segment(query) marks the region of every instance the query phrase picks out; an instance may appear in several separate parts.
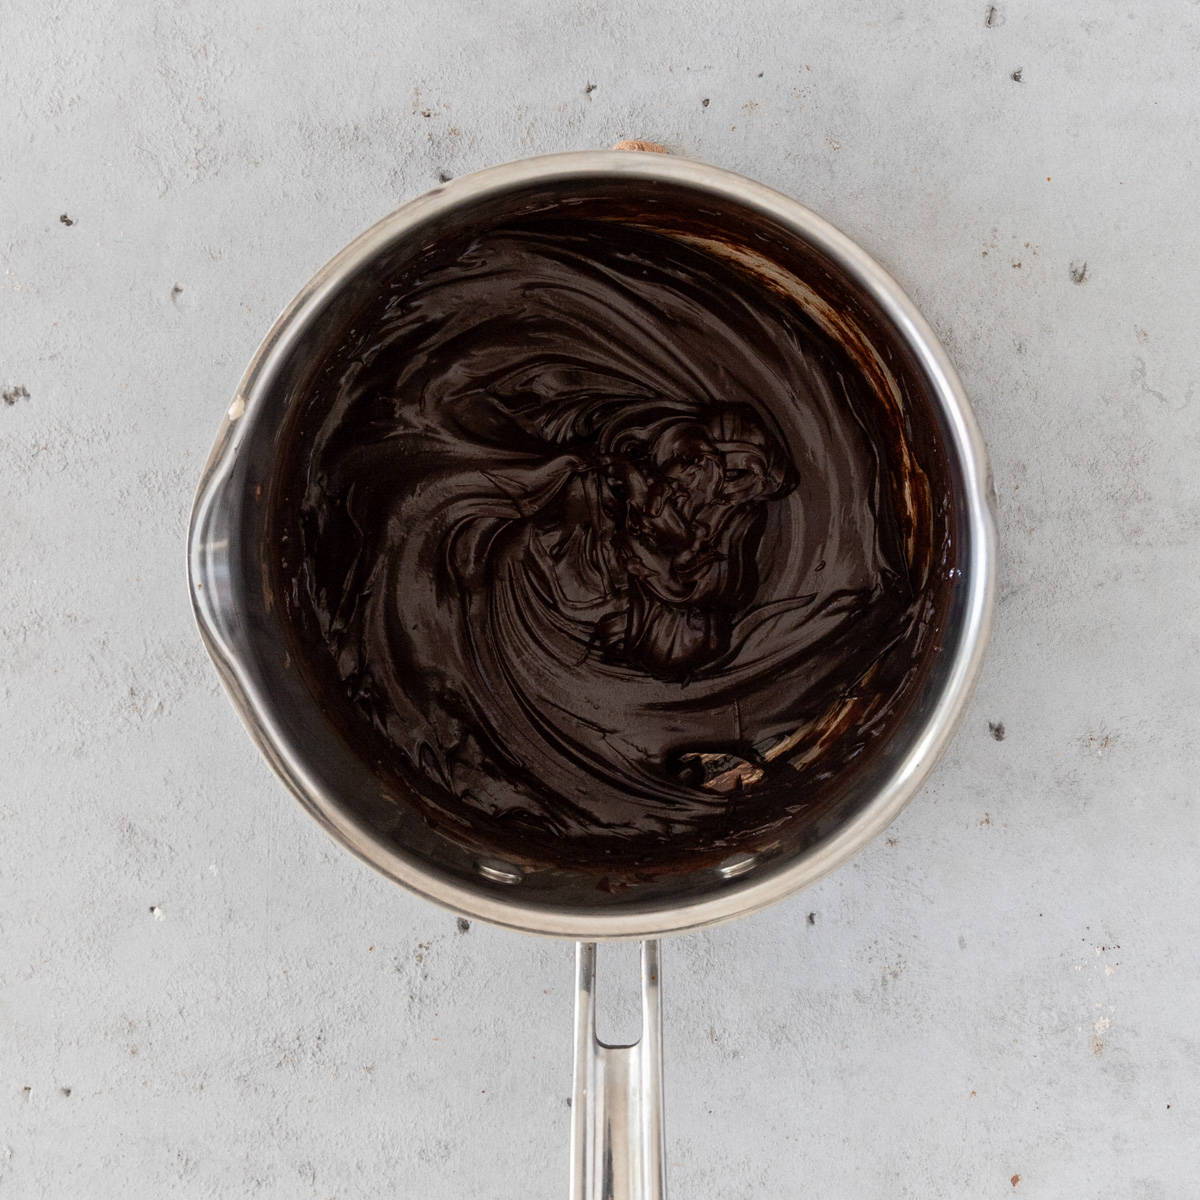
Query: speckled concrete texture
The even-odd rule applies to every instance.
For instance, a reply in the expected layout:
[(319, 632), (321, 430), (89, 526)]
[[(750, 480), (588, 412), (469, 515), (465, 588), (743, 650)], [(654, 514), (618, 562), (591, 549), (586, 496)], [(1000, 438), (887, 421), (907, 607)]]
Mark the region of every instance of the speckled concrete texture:
[(773, 183), (826, 215), (889, 266), (929, 316), (960, 368), (994, 457), (1003, 555), (998, 625), (983, 682), (953, 751), (900, 821), (846, 869), (769, 913), (665, 946), (669, 1163), (673, 1194), (698, 1198), (1192, 1200), (1200, 1173), (1200, 811), (1196, 808), (1200, 553), (1200, 165), (1200, 8), (1194, 0), (909, 2), (476, 3), (213, 4), (0, 0), (0, 696), (0, 1196), (462, 1200), (565, 1195), (570, 1067), (571, 947), (470, 926), (391, 887), (330, 842), (271, 778), (219, 689), (188, 612), (183, 566), (186, 517), (203, 461), (242, 368), (277, 312), (318, 266), (365, 226), (444, 176), (529, 154), (646, 138)]

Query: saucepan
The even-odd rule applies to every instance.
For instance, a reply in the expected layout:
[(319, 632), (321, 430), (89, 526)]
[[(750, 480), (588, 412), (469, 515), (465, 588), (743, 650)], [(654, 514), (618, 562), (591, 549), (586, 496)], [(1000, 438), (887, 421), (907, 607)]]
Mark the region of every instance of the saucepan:
[[(460, 914), (526, 932), (576, 940), (576, 1026), (571, 1188), (573, 1200), (664, 1196), (659, 938), (754, 913), (821, 879), (884, 830), (921, 786), (953, 735), (978, 675), (991, 621), (995, 570), (991, 486), (983, 444), (959, 380), (928, 324), (889, 274), (852, 241), (792, 198), (734, 173), (680, 157), (618, 151), (561, 154), (508, 163), (449, 182), (386, 217), (334, 257), (283, 312), (249, 365), (225, 416), (195, 500), (187, 549), (191, 598), (204, 642), (243, 723), (284, 784), (333, 837), (389, 879)], [(298, 671), (271, 570), (271, 511), (281, 455), (289, 453), (286, 428), (331, 340), (342, 336), (377, 294), (381, 281), (464, 225), (483, 226), (530, 207), (571, 205), (672, 236), (685, 237), (735, 269), (752, 273), (849, 349), (888, 405), (931, 431), (946, 482), (939, 518), (952, 533), (952, 549), (941, 561), (948, 599), (939, 618), (937, 649), (904, 714), (855, 766), (847, 786), (811, 820), (800, 820), (751, 849), (632, 876), (617, 886), (597, 887), (596, 876), (570, 868), (533, 870), (427, 819), (341, 735), (303, 669)], [(641, 939), (642, 1037), (632, 1047), (601, 1044), (595, 1026), (595, 943), (608, 939)]]

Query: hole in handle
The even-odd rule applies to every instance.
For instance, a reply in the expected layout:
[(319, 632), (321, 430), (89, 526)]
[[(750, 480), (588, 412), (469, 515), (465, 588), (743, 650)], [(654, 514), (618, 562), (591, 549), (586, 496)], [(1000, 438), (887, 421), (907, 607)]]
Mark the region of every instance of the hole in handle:
[(642, 1028), (641, 977), (641, 944), (633, 941), (601, 943), (597, 944), (594, 992), (597, 1040), (608, 1046), (632, 1045), (640, 1040)]

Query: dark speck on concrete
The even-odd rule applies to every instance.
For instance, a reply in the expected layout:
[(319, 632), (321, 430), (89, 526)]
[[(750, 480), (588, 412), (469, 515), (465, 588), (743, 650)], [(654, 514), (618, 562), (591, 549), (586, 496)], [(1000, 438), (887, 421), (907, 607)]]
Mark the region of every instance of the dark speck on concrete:
[(179, 296), (182, 294), (183, 288), (177, 283), (172, 286), (170, 293), (171, 298), (173, 301), (177, 301)]
[(467, 933), (470, 929), (470, 921), (459, 916), (456, 923), (458, 932), (461, 934)]
[(816, 924), (816, 912), (809, 912), (807, 916), (807, 921), (808, 925), (813, 926)]
[(13, 406), (20, 400), (25, 400), (29, 398), (29, 392), (23, 385), (15, 385), (0, 392), (0, 396), (6, 406)]
[(449, 173), (441, 170), (438, 174), (439, 182), (444, 184), (451, 181), (454, 177)]
[(702, 107), (707, 108), (710, 103), (710, 98), (705, 98), (701, 100)]
[(64, 1086), (60, 1089), (63, 1096), (69, 1098), (72, 1093), (72, 1088)]
[(567, 1107), (572, 1107), (572, 1097), (567, 1097), (565, 1101)]
[(420, 113), (421, 116), (427, 119), (432, 117), (432, 111), (427, 108), (421, 110)]
[(994, 28), (998, 23), (999, 14), (996, 5), (990, 5), (986, 11), (985, 20), (985, 26), (988, 28)]
[(1014, 82), (1023, 83), (1023, 68), (1019, 67), (1011, 73), (1011, 78)]
[(763, 78), (765, 73), (760, 71), (757, 75), (758, 78)]
[(60, 223), (69, 227), (71, 226), (76, 222), (66, 213), (61, 213), (59, 219)]
[(999, 742), (1004, 740), (1006, 736), (1006, 730), (1003, 722), (988, 722), (988, 728), (991, 735), (994, 739)]
[(1088, 276), (1088, 263), (1085, 260), (1081, 263), (1073, 261), (1070, 265), (1069, 272), (1073, 283), (1077, 285), (1082, 285), (1086, 280)]
[(585, 89), (585, 94), (589, 96), (596, 90), (598, 85), (591, 82), (587, 82)]

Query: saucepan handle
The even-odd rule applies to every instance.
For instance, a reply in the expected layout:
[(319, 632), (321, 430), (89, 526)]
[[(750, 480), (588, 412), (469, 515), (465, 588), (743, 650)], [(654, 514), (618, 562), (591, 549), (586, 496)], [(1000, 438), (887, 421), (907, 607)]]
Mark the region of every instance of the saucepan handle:
[(598, 1041), (596, 1034), (595, 997), (596, 943), (577, 943), (574, 1074), (571, 1145), (572, 1168), (570, 1200), (664, 1200), (666, 1194), (662, 1097), (661, 1009), (658, 941), (646, 941), (641, 944), (641, 978), (642, 1018), (640, 1039), (632, 1045), (610, 1046)]

